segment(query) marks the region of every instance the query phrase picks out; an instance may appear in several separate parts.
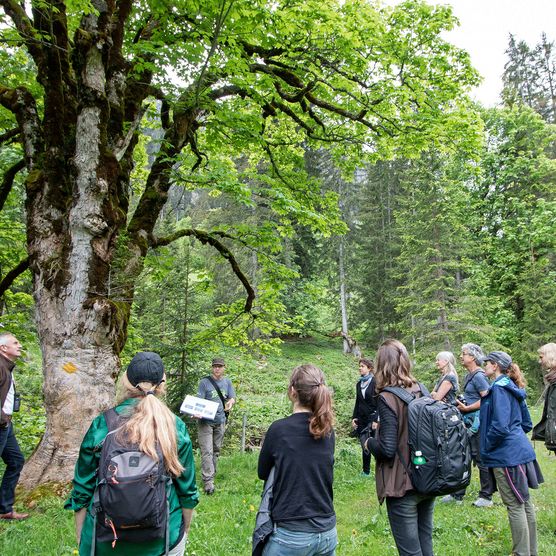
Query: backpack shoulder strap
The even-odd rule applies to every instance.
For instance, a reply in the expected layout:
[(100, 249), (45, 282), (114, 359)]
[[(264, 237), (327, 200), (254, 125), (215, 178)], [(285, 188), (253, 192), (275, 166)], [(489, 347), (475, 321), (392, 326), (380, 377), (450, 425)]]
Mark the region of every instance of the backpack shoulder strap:
[(108, 429), (109, 433), (113, 431), (119, 427), (121, 423), (120, 415), (115, 411), (115, 408), (111, 408), (103, 413)]
[(419, 383), (419, 387), (421, 392), (421, 395), (424, 397), (430, 397), (430, 393), (429, 391), (423, 383)]
[(393, 394), (407, 404), (408, 404), (415, 399), (415, 396), (402, 387), (396, 386), (385, 387), (382, 391), (389, 392)]
[(212, 376), (208, 375), (206, 378), (209, 380), (214, 387), (223, 405), (224, 407), (226, 403), (226, 402), (222, 393), (218, 385)]

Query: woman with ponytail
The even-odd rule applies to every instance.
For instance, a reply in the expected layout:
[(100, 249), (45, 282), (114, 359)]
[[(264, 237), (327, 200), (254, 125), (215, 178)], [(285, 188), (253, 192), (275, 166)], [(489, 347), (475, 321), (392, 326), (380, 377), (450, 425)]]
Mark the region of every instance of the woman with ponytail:
[(259, 478), (266, 481), (274, 467), (273, 495), (271, 513), (274, 529), (264, 547), (263, 556), (283, 556), (310, 555), (334, 556), (337, 543), (336, 520), (333, 504), (333, 473), (335, 438), (333, 428), (334, 419), (331, 394), (325, 383), (323, 372), (313, 364), (297, 366), (292, 373), (288, 388), (288, 396), (293, 405), (292, 415), (274, 422), (268, 430), (259, 456), (258, 469)]
[(493, 351), (487, 355), (484, 361), (485, 374), (492, 382), (487, 395), (482, 399), (480, 409), (480, 449), (482, 463), (493, 471), (501, 498), (507, 509), (513, 545), (512, 554), (519, 556), (534, 556), (538, 555), (536, 516), (535, 508), (530, 496), (530, 488), (538, 488), (543, 479), (534, 450), (526, 435), (533, 427), (526, 402), (525, 381), (519, 368), (507, 353), (500, 351)]
[(118, 405), (113, 408), (118, 417), (118, 427), (114, 432), (117, 442), (123, 446), (135, 446), (155, 461), (162, 457), (166, 476), (171, 478), (166, 488), (166, 496), (169, 507), (168, 542), (168, 553), (164, 538), (141, 542), (117, 541), (113, 547), (111, 542), (94, 541), (93, 495), (95, 491), (102, 444), (109, 432), (107, 417), (110, 411), (95, 417), (83, 440), (76, 465), (72, 491), (65, 508), (75, 510), (76, 532), (80, 555), (91, 555), (93, 543), (96, 556), (110, 555), (124, 556), (128, 555), (159, 556), (166, 554), (170, 556), (183, 556), (193, 511), (198, 502), (198, 493), (195, 480), (195, 470), (191, 442), (185, 424), (172, 413), (160, 398), (164, 393), (165, 377), (163, 363), (158, 354), (151, 352), (140, 352), (134, 356), (120, 382), (121, 392)]

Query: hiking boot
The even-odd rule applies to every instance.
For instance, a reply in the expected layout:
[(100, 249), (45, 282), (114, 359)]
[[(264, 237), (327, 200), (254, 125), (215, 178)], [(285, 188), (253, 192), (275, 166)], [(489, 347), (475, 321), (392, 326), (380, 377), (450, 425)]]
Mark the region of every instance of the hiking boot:
[(371, 472), (366, 472), (362, 471), (360, 474), (361, 477), (364, 478), (372, 478), (372, 476)]
[(210, 495), (214, 494), (215, 490), (214, 486), (208, 486), (204, 488), (204, 491), (206, 495)]
[(0, 514), (0, 519), (7, 520), (23, 520), (28, 518), (30, 514), (26, 513), (20, 513), (13, 511), (4, 514)]
[(474, 506), (479, 507), (492, 507), (493, 505), (493, 501), (480, 497), (473, 503)]

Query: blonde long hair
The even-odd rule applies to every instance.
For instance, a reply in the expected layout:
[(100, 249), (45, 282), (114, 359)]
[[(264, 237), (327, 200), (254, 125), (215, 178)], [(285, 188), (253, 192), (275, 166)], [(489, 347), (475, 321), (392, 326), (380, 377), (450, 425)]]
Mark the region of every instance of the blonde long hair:
[(440, 351), (436, 357), (436, 361), (441, 360), (445, 360), (448, 364), (448, 371), (444, 374), (449, 374), (455, 377), (456, 381), (456, 388), (459, 389), (459, 380), (455, 366), (456, 362), (455, 357), (453, 353), (449, 351)]
[[(135, 405), (130, 417), (125, 421), (118, 436), (118, 441), (127, 442), (138, 445), (139, 449), (155, 460), (158, 460), (157, 444), (162, 454), (165, 466), (168, 472), (177, 477), (185, 470), (178, 457), (176, 431), (176, 417), (159, 397), (165, 393), (164, 381), (157, 385), (147, 382), (141, 382), (135, 387), (130, 383), (126, 372), (121, 379), (121, 392), (119, 397), (120, 401), (131, 398), (140, 398), (139, 402)], [(155, 394), (145, 394), (151, 391)]]

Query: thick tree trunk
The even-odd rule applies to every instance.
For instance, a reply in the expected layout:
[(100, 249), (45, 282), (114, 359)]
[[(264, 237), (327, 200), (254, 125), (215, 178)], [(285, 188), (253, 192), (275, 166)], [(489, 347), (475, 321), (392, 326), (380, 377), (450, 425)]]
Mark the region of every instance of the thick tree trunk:
[[(74, 465), (83, 436), (95, 416), (102, 410), (112, 406), (114, 399), (114, 383), (113, 376), (119, 368), (119, 361), (110, 346), (83, 345), (83, 338), (75, 336), (67, 339), (63, 349), (43, 341), (43, 369), (45, 378), (44, 389), (45, 406), (47, 410), (47, 420), (46, 431), (39, 445), (25, 466), (20, 482), (27, 488), (47, 482), (68, 482), (72, 478)], [(49, 319), (51, 324), (57, 326), (55, 319)]]
[(29, 196), (29, 248), (34, 274), (34, 290), (38, 331), (43, 355), (44, 393), (47, 421), (44, 437), (24, 469), (22, 483), (27, 487), (49, 481), (68, 481), (72, 477), (74, 464), (83, 435), (94, 417), (114, 402), (114, 380), (119, 370), (119, 353), (124, 341), (129, 312), (129, 301), (117, 303), (111, 298), (108, 284), (114, 249), (114, 240), (122, 218), (106, 218), (107, 209), (113, 202), (110, 192), (114, 190), (118, 175), (109, 171), (110, 165), (100, 154), (101, 145), (99, 109), (84, 108), (78, 117), (75, 149), (73, 179), (69, 180), (73, 201), (67, 215), (67, 225), (58, 229), (56, 221), (44, 222), (44, 215), (52, 207), (46, 195)]
[(65, 105), (53, 94), (48, 100), (45, 119), (45, 157), (32, 167), (27, 182), (27, 220), (29, 261), (33, 275), (37, 327), (42, 349), (44, 381), (43, 390), (47, 417), (46, 430), (42, 440), (26, 465), (22, 477), (22, 483), (29, 488), (46, 481), (70, 481), (82, 438), (93, 417), (113, 403), (115, 392), (114, 383), (119, 370), (119, 353), (124, 346), (134, 280), (140, 270), (140, 263), (126, 278), (125, 287), (116, 298), (110, 290), (110, 279), (122, 264), (130, 267), (135, 254), (131, 241), (124, 261), (113, 264), (119, 232), (126, 223), (127, 203), (127, 183), (131, 166), (129, 160), (115, 155), (116, 148), (109, 148), (110, 137), (106, 134), (107, 92), (106, 69), (102, 57), (102, 50), (92, 41), (82, 45), (81, 65), (78, 69), (82, 97), (79, 103)]

